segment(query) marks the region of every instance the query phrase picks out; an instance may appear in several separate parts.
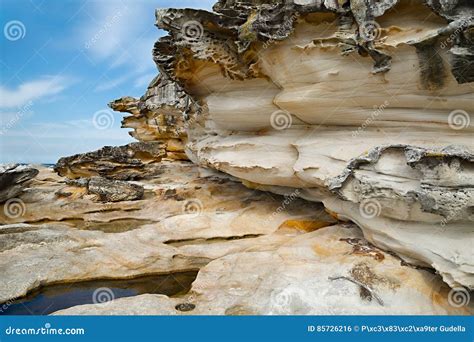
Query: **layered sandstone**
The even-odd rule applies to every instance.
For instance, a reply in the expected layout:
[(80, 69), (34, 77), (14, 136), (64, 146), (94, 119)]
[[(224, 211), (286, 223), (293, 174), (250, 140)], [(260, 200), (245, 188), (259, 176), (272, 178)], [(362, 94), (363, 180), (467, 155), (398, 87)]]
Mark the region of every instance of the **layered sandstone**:
[[(433, 270), (416, 267), (369, 243), (356, 225), (348, 223), (341, 224), (327, 213), (321, 204), (299, 199), (299, 190), (285, 196), (249, 189), (230, 175), (200, 168), (190, 162), (160, 160), (160, 175), (145, 176), (135, 181), (112, 181), (138, 186), (144, 189), (143, 198), (131, 201), (104, 202), (88, 191), (87, 186), (99, 177), (71, 180), (55, 174), (51, 168), (40, 168), (38, 175), (17, 199), (24, 210), (18, 215), (12, 216), (0, 211), (0, 268), (3, 280), (0, 289), (0, 302), (6, 303), (6, 315), (10, 304), (25, 295), (53, 284), (65, 283), (73, 289), (76, 282), (90, 280), (126, 279), (153, 274), (174, 274), (178, 272), (199, 271), (198, 276), (188, 293), (176, 296), (148, 294), (66, 309), (57, 314), (141, 314), (379, 314), (470, 314), (474, 308), (464, 298), (467, 292), (460, 289), (451, 290)], [(130, 170), (130, 175), (136, 175), (136, 170)], [(461, 296), (463, 302), (453, 301)]]
[[(269, 246), (264, 250), (237, 252), (220, 258), (203, 267), (187, 295), (172, 298), (158, 295), (144, 295), (96, 305), (77, 306), (57, 313), (71, 315), (83, 314), (108, 315), (138, 314), (143, 315), (183, 314), (222, 315), (286, 315), (415, 314), (469, 314), (470, 309), (466, 307), (453, 308), (450, 303), (449, 288), (437, 276), (426, 270), (420, 271), (400, 264), (399, 259), (367, 244), (359, 229), (350, 225), (337, 225), (297, 236), (288, 231), (281, 244)], [(183, 312), (178, 309), (184, 304), (193, 310)]]
[[(339, 218), (353, 221), (361, 227), (366, 239), (382, 249), (395, 253), (410, 263), (435, 269), (450, 286), (474, 287), (474, 252), (469, 246), (474, 237), (474, 128), (470, 113), (474, 112), (473, 23), (474, 5), (462, 0), (442, 1), (381, 0), (369, 5), (364, 1), (220, 1), (214, 7), (214, 12), (188, 9), (158, 9), (156, 25), (169, 33), (156, 42), (152, 53), (161, 75), (151, 83), (147, 93), (134, 107), (148, 109), (146, 118), (163, 116), (186, 131), (186, 153), (193, 162), (235, 176), (248, 186), (281, 194), (293, 193), (298, 188), (301, 198), (322, 203)], [(142, 119), (135, 132), (156, 131)], [(184, 125), (175, 118), (181, 115)]]
[(268, 194), (246, 188), (227, 175), (201, 169), (189, 162), (162, 161), (160, 177), (147, 177), (131, 183), (145, 189), (142, 199), (117, 202), (107, 202), (97, 201), (94, 194), (89, 194), (82, 184), (77, 184), (57, 175), (50, 168), (41, 168), (39, 174), (28, 189), (17, 199), (22, 205), (22, 211), (17, 216), (7, 215), (7, 210), (0, 210), (0, 242), (2, 285), (0, 289), (0, 303), (20, 297), (32, 291), (50, 284), (75, 282), (94, 279), (115, 279), (198, 270), (211, 261), (230, 254), (248, 251), (263, 251), (276, 248), (294, 236), (338, 223), (326, 213), (321, 205), (292, 197), (287, 203), (283, 197)]
[(180, 142), (177, 146), (174, 142), (155, 141), (153, 142), (137, 142), (122, 146), (106, 146), (96, 151), (71, 156), (62, 158), (58, 161), (54, 168), (59, 175), (73, 179), (88, 177), (99, 176), (116, 180), (133, 180), (153, 176), (157, 176), (160, 172), (160, 162), (163, 160), (188, 160), (183, 151), (183, 146)]
[(463, 0), (430, 1), (392, 0), (367, 1), (297, 0), (285, 1), (219, 0), (212, 12), (188, 9), (158, 9), (156, 26), (169, 32), (154, 45), (153, 57), (160, 71), (141, 98), (123, 97), (110, 103), (111, 108), (127, 113), (122, 125), (140, 142), (62, 158), (53, 169), (46, 168), (10, 176), (11, 166), (0, 170), (2, 190), (15, 199), (15, 213), (6, 202), (0, 212), (0, 271), (4, 283), (0, 290), (0, 304), (53, 284), (108, 279), (126, 279), (147, 275), (199, 271), (189, 293), (173, 296), (148, 294), (66, 309), (57, 314), (407, 314), (473, 314), (470, 288), (474, 288), (474, 253), (470, 242), (474, 240), (474, 128), (471, 114), (474, 110), (473, 80), (473, 5)]

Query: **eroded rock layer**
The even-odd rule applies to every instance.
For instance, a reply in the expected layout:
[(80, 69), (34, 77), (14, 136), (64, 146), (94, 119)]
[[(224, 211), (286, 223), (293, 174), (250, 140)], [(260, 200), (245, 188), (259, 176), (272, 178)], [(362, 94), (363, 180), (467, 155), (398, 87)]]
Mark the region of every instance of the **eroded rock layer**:
[[(400, 265), (400, 260), (367, 244), (356, 226), (346, 225), (325, 228), (303, 235), (286, 234), (285, 242), (278, 246), (273, 246), (263, 251), (248, 251), (232, 254), (211, 262), (202, 269), (188, 294), (177, 298), (155, 295), (136, 296), (133, 300), (121, 299), (102, 305), (77, 306), (57, 313), (66, 315), (86, 314), (105, 315), (141, 314), (150, 315), (176, 314), (233, 315), (310, 315), (387, 314), (469, 314), (468, 307), (453, 309), (447, 300), (449, 289), (441, 280), (431, 273)], [(185, 312), (179, 310), (184, 304), (193, 309)]]
[(21, 166), (17, 164), (11, 164), (7, 165), (0, 165), (0, 204), (6, 201), (14, 198), (22, 193), (24, 189), (27, 185), (29, 181), (37, 175), (39, 171), (34, 168), (26, 166)]
[(362, 0), (330, 1), (294, 1), (218, 1), (213, 12), (188, 9), (159, 9), (156, 13), (156, 26), (169, 32), (156, 43), (152, 54), (161, 74), (151, 83), (146, 95), (132, 106), (134, 135), (139, 139), (154, 140), (153, 133), (162, 131), (149, 123), (155, 118), (179, 131), (185, 142), (188, 157), (197, 164), (222, 171), (239, 178), (247, 186), (287, 195), (298, 189), (300, 197), (322, 203), (337, 216), (358, 223), (368, 241), (387, 251), (394, 252), (408, 262), (435, 269), (450, 286), (474, 287), (474, 252), (470, 245), (474, 238), (474, 126), (473, 61), (474, 5), (464, 0), (437, 1), (383, 0), (370, 3)]
[(187, 160), (181, 143), (173, 144), (173, 142), (154, 141), (152, 142), (139, 142), (117, 147), (107, 146), (95, 151), (61, 158), (55, 166), (55, 170), (59, 175), (73, 179), (86, 178), (97, 176), (115, 180), (132, 180), (160, 175), (160, 162), (164, 159), (183, 160)]
[(83, 187), (55, 174), (52, 169), (43, 168), (31, 185), (18, 199), (22, 205), (22, 211), (13, 216), (9, 214), (6, 206), (0, 212), (0, 271), (2, 275), (2, 283), (0, 287), (0, 303), (20, 297), (31, 291), (50, 284), (74, 282), (95, 279), (129, 278), (151, 274), (165, 274), (199, 269), (211, 261), (226, 255), (248, 250), (263, 251), (276, 248), (293, 236), (313, 231), (319, 228), (336, 224), (336, 220), (326, 213), (321, 205), (293, 197), (287, 201), (283, 197), (249, 189), (234, 180), (230, 176), (202, 169), (189, 162), (177, 161), (161, 161), (161, 175), (142, 179), (132, 183), (145, 189), (143, 196), (139, 200), (106, 203), (99, 201)]
[(2, 196), (16, 200), (4, 203), (0, 215), (0, 303), (8, 303), (51, 284), (110, 279), (127, 279), (147, 275), (199, 271), (189, 293), (172, 296), (148, 294), (62, 310), (60, 314), (473, 314), (474, 256), (471, 246), (474, 236), (474, 128), (471, 114), (474, 109), (472, 55), (473, 5), (463, 0), (430, 1), (294, 0), (288, 1), (220, 0), (212, 12), (188, 9), (158, 9), (157, 26), (169, 32), (154, 45), (153, 56), (160, 72), (140, 99), (124, 97), (109, 104), (113, 109), (130, 114), (122, 123), (139, 142), (60, 159), (55, 169), (2, 167), (0, 174)]
[(190, 162), (161, 161), (161, 174), (132, 182), (146, 189), (141, 200), (103, 203), (95, 200), (83, 187), (55, 174), (52, 169), (42, 168), (33, 183), (18, 198), (25, 206), (20, 216), (8, 217), (0, 210), (0, 271), (3, 277), (0, 292), (3, 314), (9, 314), (9, 305), (25, 295), (53, 284), (65, 283), (74, 290), (75, 282), (95, 280), (99, 290), (103, 289), (102, 280), (135, 278), (143, 275), (172, 274), (187, 271), (199, 271), (190, 291), (176, 296), (148, 294), (104, 302), (93, 297), (95, 304), (72, 307), (57, 314), (141, 314), (220, 314), (230, 315), (255, 314), (471, 314), (473, 309), (469, 302), (453, 303), (453, 292), (433, 270), (415, 267), (369, 243), (355, 224), (338, 222), (326, 212), (321, 204), (299, 199), (296, 193), (285, 197), (247, 188), (228, 175), (200, 168)]
[(158, 75), (150, 84), (146, 93), (141, 99), (137, 99), (130, 97), (124, 97), (109, 103), (109, 106), (116, 111), (131, 113), (122, 122), (122, 128), (132, 128), (130, 135), (138, 140), (145, 142), (160, 142), (161, 153), (161, 157), (178, 160), (187, 160), (184, 150), (184, 145), (186, 141), (186, 135), (184, 125), (183, 113), (186, 109), (187, 103), (179, 89), (178, 85), (173, 82), (169, 81)]

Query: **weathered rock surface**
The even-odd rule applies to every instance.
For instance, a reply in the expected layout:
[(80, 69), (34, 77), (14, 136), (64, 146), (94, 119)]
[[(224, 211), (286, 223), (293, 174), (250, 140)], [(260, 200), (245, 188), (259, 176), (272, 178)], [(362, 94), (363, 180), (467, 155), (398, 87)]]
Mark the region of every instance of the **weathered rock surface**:
[(166, 296), (155, 294), (142, 294), (144, 295), (122, 298), (100, 304), (93, 304), (76, 306), (69, 309), (61, 310), (52, 314), (54, 315), (95, 315), (99, 316), (110, 315), (175, 315), (179, 312), (175, 308), (174, 300)]
[[(90, 314), (100, 315), (163, 314), (260, 315), (276, 314), (313, 315), (388, 314), (468, 314), (472, 308), (465, 307), (453, 308), (448, 301), (450, 289), (439, 277), (425, 270), (419, 270), (402, 265), (399, 259), (368, 244), (357, 227), (353, 225), (342, 226), (338, 225), (303, 234), (292, 234), (287, 230), (284, 243), (272, 246), (265, 251), (254, 249), (228, 255), (211, 262), (201, 270), (189, 293), (183, 297), (173, 298), (157, 295), (146, 295), (109, 302), (104, 304), (78, 306), (57, 312), (65, 315)], [(193, 304), (195, 309), (183, 313), (175, 308), (182, 303)]]
[[(97, 151), (61, 158), (55, 166), (55, 171), (62, 176), (74, 179), (77, 178), (99, 176), (110, 179), (121, 180), (132, 180), (159, 175), (159, 164), (161, 160), (170, 158), (169, 151), (174, 147), (161, 142), (139, 142), (117, 147), (106, 146)], [(172, 159), (187, 159), (187, 157), (178, 158), (175, 152)]]
[(140, 141), (152, 141), (161, 140), (165, 142), (169, 140), (179, 145), (180, 140), (186, 137), (184, 127), (184, 122), (181, 112), (175, 110), (174, 106), (181, 106), (180, 109), (185, 111), (185, 107), (180, 104), (178, 99), (174, 100), (168, 108), (161, 97), (170, 102), (170, 96), (175, 96), (176, 91), (174, 84), (163, 82), (159, 76), (149, 84), (147, 92), (141, 99), (137, 99), (130, 97), (124, 97), (109, 103), (110, 107), (117, 111), (133, 114), (125, 118), (122, 122), (122, 128), (132, 128), (133, 130), (130, 135)]
[[(140, 99), (124, 97), (109, 104), (113, 109), (131, 114), (122, 123), (140, 143), (114, 147), (61, 159), (55, 169), (60, 176), (43, 167), (26, 189), (17, 194), (22, 210), (15, 216), (0, 210), (0, 304), (50, 284), (200, 270), (190, 292), (176, 297), (148, 294), (95, 305), (76, 306), (57, 314), (472, 314), (474, 310), (468, 288), (474, 288), (474, 252), (470, 245), (474, 237), (474, 128), (470, 113), (474, 110), (472, 55), (473, 6), (466, 1), (374, 1), (308, 1), (220, 0), (211, 12), (188, 9), (161, 9), (156, 12), (157, 26), (169, 32), (154, 45), (153, 56), (160, 72)], [(460, 292), (464, 302), (455, 302)]]
[[(395, 253), (409, 262), (435, 269), (449, 286), (474, 288), (474, 250), (469, 246), (474, 237), (474, 139), (473, 46), (474, 6), (466, 1), (379, 1), (370, 5), (363, 1), (240, 1), (218, 1), (213, 12), (188, 9), (159, 9), (156, 13), (156, 26), (169, 32), (155, 43), (153, 56), (161, 75), (151, 83), (147, 94), (133, 106), (143, 108), (152, 92), (155, 106), (148, 108), (146, 126), (155, 116), (185, 129), (187, 136), (186, 152), (191, 160), (199, 165), (223, 171), (242, 180), (247, 186), (283, 194), (300, 190), (299, 196), (309, 200), (321, 202), (340, 218), (354, 221), (362, 228), (365, 238), (376, 246)], [(184, 125), (176, 118), (180, 113), (185, 121)], [(140, 126), (142, 132), (153, 129)]]
[(144, 189), (142, 186), (135, 184), (131, 184), (127, 182), (123, 181), (118, 181), (108, 180), (104, 178), (100, 177), (92, 177), (88, 182), (87, 189), (89, 193), (95, 194), (99, 196), (100, 200), (106, 202), (110, 202), (129, 201), (138, 200), (142, 198), (144, 194)]
[[(105, 304), (78, 306), (58, 313), (63, 314), (311, 314), (373, 313), (468, 314), (473, 309), (468, 306), (453, 306), (449, 304), (450, 290), (440, 276), (430, 271), (416, 268), (368, 243), (357, 226), (353, 224), (336, 225), (336, 221), (326, 213), (320, 204), (299, 199), (296, 193), (284, 197), (246, 188), (227, 175), (201, 169), (188, 162), (163, 161), (161, 176), (136, 182), (146, 189), (142, 200), (117, 203), (99, 203), (86, 193), (82, 185), (67, 181), (53, 173), (51, 169), (41, 169), (33, 185), (22, 194), (21, 199), (25, 204), (25, 214), (18, 218), (0, 217), (5, 224), (0, 226), (0, 271), (2, 275), (0, 303), (19, 297), (48, 284), (90, 280), (130, 278), (144, 275), (199, 270), (198, 277), (189, 293), (172, 298), (153, 294), (121, 299)], [(179, 311), (174, 308), (183, 302), (196, 305), (192, 311)], [(58, 190), (70, 195), (58, 195)], [(129, 306), (118, 309), (124, 302)]]
[[(24, 295), (29, 291), (48, 284), (106, 278), (124, 278), (144, 275), (197, 270), (210, 261), (228, 254), (249, 250), (269, 250), (288, 240), (286, 234), (272, 234), (281, 227), (295, 227), (293, 235), (337, 223), (334, 219), (327, 215), (320, 204), (307, 202), (292, 196), (288, 201), (282, 197), (248, 189), (226, 175), (200, 170), (189, 162), (165, 162), (161, 162), (162, 176), (139, 182), (146, 189), (143, 200), (114, 203), (95, 202), (82, 188), (64, 184), (64, 179), (54, 174), (51, 169), (42, 169), (33, 186), (21, 196), (25, 209), (22, 217), (10, 218), (0, 214), (0, 255), (0, 271), (2, 275), (2, 285), (0, 289), (0, 303)], [(55, 194), (61, 189), (72, 194), (66, 197)]]
[[(62, 188), (56, 191), (55, 195), (59, 197), (68, 197), (79, 191), (74, 188), (85, 188), (85, 195), (90, 195), (96, 195), (96, 201), (111, 202), (130, 201), (142, 199), (144, 194), (144, 190), (143, 186), (124, 181), (111, 180), (101, 177), (95, 176), (90, 178), (67, 179), (65, 183), (71, 187)], [(90, 200), (94, 198), (90, 196)]]
[(151, 141), (160, 142), (166, 158), (178, 160), (188, 160), (184, 148), (186, 141), (186, 136), (184, 119), (182, 113), (186, 111), (188, 106), (176, 95), (179, 91), (175, 83), (163, 80), (161, 76), (157, 76), (150, 84), (146, 93), (141, 99), (137, 99), (130, 97), (124, 97), (109, 103), (110, 107), (117, 111), (130, 113), (131, 115), (124, 118), (122, 122), (122, 127), (134, 129), (129, 134), (138, 140), (146, 142)]
[(0, 165), (0, 203), (4, 202), (17, 196), (21, 194), (28, 181), (32, 179), (37, 175), (39, 171), (34, 168), (26, 166), (21, 166), (17, 164), (11, 164), (7, 165)]

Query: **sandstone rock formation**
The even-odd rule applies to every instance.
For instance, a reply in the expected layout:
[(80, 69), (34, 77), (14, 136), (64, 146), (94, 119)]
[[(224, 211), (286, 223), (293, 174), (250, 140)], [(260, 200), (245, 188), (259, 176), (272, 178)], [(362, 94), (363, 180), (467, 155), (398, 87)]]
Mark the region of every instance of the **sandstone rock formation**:
[(186, 141), (186, 136), (182, 111), (186, 111), (185, 104), (176, 95), (179, 91), (176, 84), (162, 80), (162, 76), (158, 76), (150, 84), (146, 93), (140, 100), (130, 97), (123, 97), (108, 104), (111, 108), (117, 111), (131, 113), (122, 122), (122, 128), (132, 128), (131, 136), (143, 142), (156, 141), (160, 142), (166, 158), (180, 160), (188, 160), (184, 151), (184, 145)]
[[(188, 162), (163, 161), (161, 176), (137, 181), (146, 189), (143, 200), (117, 203), (94, 202), (80, 186), (75, 186), (54, 174), (51, 169), (42, 168), (33, 185), (20, 197), (25, 204), (24, 215), (15, 219), (0, 215), (0, 241), (2, 285), (0, 289), (0, 303), (15, 299), (49, 284), (66, 283), (95, 279), (122, 279), (144, 275), (199, 270), (199, 274), (189, 293), (175, 297), (153, 294), (115, 300), (107, 303), (73, 307), (57, 314), (360, 314), (470, 314), (473, 309), (470, 305), (452, 306), (451, 290), (433, 270), (414, 268), (394, 256), (368, 243), (355, 224), (340, 224), (324, 211), (323, 205), (290, 196), (284, 197), (246, 188), (227, 175), (203, 170)], [(182, 312), (182, 304), (194, 309)], [(60, 196), (60, 191), (71, 195)]]
[(200, 270), (189, 294), (174, 297), (152, 294), (120, 299), (102, 304), (79, 306), (57, 312), (63, 314), (344, 314), (468, 314), (474, 310), (468, 302), (458, 306), (452, 304), (453, 292), (433, 270), (417, 268), (370, 244), (355, 224), (340, 224), (325, 212), (321, 204), (298, 199), (299, 190), (285, 197), (246, 188), (230, 176), (199, 168), (191, 163), (182, 161), (160, 161), (160, 176), (150, 176), (135, 182), (146, 190), (141, 200), (116, 203), (99, 203), (86, 189), (89, 179), (68, 180), (53, 173), (52, 169), (42, 168), (31, 186), (19, 198), (26, 204), (22, 216), (13, 218), (0, 211), (0, 243), (2, 283), (0, 290), (0, 302), (8, 302), (50, 284), (75, 282), (94, 279), (121, 279), (145, 275)]
[(162, 159), (170, 158), (170, 153), (176, 159), (188, 159), (183, 153), (178, 152), (169, 152), (173, 147), (161, 142), (139, 142), (117, 147), (106, 146), (97, 151), (61, 158), (55, 166), (55, 170), (59, 175), (73, 179), (84, 177), (102, 176), (109, 179), (120, 180), (133, 180), (158, 175), (160, 168), (159, 164)]
[(12, 164), (8, 165), (0, 165), (0, 203), (4, 202), (17, 196), (21, 194), (28, 181), (32, 179), (37, 175), (39, 171), (31, 167), (25, 166), (21, 166), (17, 164)]
[[(183, 297), (173, 298), (157, 295), (145, 295), (127, 299), (121, 299), (102, 305), (90, 305), (78, 306), (58, 312), (66, 315), (89, 314), (104, 315), (143, 314), (155, 315), (166, 314), (258, 315), (308, 315), (397, 314), (468, 314), (470, 309), (463, 307), (453, 309), (448, 302), (449, 287), (433, 274), (427, 271), (421, 271), (401, 265), (398, 259), (374, 247), (369, 247), (355, 226), (348, 225), (324, 228), (307, 234), (287, 234), (285, 242), (262, 251), (254, 250), (231, 254), (211, 262), (201, 270), (189, 293)], [(191, 311), (181, 312), (178, 304), (192, 304)]]
[(245, 188), (229, 176), (200, 169), (188, 162), (163, 162), (161, 176), (136, 182), (146, 189), (142, 200), (114, 203), (95, 202), (82, 187), (65, 184), (64, 178), (56, 176), (51, 169), (41, 169), (34, 185), (20, 197), (25, 206), (21, 216), (12, 218), (0, 211), (0, 271), (2, 275), (2, 285), (0, 289), (0, 303), (19, 297), (35, 289), (52, 283), (69, 282), (94, 279), (124, 278), (152, 274), (161, 274), (199, 269), (210, 261), (229, 254), (251, 250), (256, 251), (276, 248), (291, 236), (338, 223), (326, 213), (321, 205), (294, 198), (281, 210), (285, 198)]
[(114, 202), (125, 201), (138, 200), (142, 198), (144, 194), (144, 189), (142, 186), (135, 184), (131, 184), (127, 182), (121, 181), (113, 181), (100, 177), (92, 177), (89, 181), (88, 179), (87, 189), (89, 193), (98, 195), (100, 200), (106, 202)]
[[(247, 186), (286, 195), (299, 189), (301, 198), (319, 202), (341, 219), (351, 220), (360, 226), (367, 240), (384, 250), (394, 252), (409, 263), (435, 269), (450, 286), (474, 288), (474, 252), (468, 243), (474, 239), (474, 122), (473, 63), (474, 5), (462, 0), (436, 1), (382, 0), (369, 4), (363, 0), (329, 1), (221, 1), (214, 6), (214, 12), (188, 9), (159, 9), (156, 13), (156, 26), (169, 32), (155, 43), (153, 57), (160, 71), (143, 98), (127, 108), (146, 108), (146, 115), (141, 114), (134, 136), (140, 138), (139, 132), (156, 131), (149, 124), (155, 116), (161, 122), (169, 121), (187, 131), (186, 151), (190, 159), (197, 164), (225, 172), (238, 178)], [(176, 118), (181, 114), (185, 124)]]
[(302, 0), (219, 0), (212, 12), (189, 9), (158, 9), (156, 26), (169, 32), (154, 45), (153, 58), (160, 71), (141, 98), (123, 97), (110, 103), (110, 108), (129, 114), (122, 123), (139, 142), (60, 159), (54, 171), (43, 167), (23, 192), (15, 194), (23, 207), (19, 216), (0, 211), (0, 272), (4, 286), (0, 286), (0, 304), (52, 284), (95, 279), (124, 279), (144, 275), (199, 271), (189, 293), (174, 296), (146, 294), (105, 303), (72, 307), (56, 314), (453, 314), (473, 314), (474, 252), (470, 245), (474, 238), (474, 166), (473, 19), (474, 5), (464, 0), (431, 1), (397, 0), (362, 1)]

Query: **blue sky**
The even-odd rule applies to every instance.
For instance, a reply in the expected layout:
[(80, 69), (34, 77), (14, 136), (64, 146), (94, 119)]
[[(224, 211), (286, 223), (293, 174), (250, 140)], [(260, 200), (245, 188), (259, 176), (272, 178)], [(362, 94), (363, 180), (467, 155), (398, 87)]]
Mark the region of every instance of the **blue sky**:
[(55, 163), (59, 157), (94, 150), (105, 145), (122, 145), (133, 141), (125, 129), (120, 128), (121, 114), (108, 111), (107, 102), (125, 95), (141, 96), (157, 71), (151, 57), (151, 50), (155, 41), (165, 33), (154, 27), (154, 8), (176, 7), (211, 8), (215, 0), (88, 0), (0, 0), (0, 22), (2, 31), (0, 52), (0, 163), (20, 162), (25, 163)]

